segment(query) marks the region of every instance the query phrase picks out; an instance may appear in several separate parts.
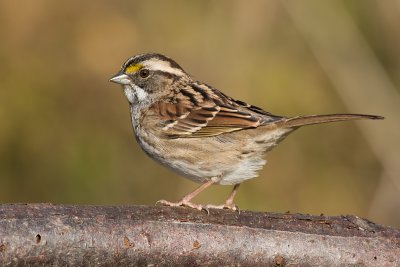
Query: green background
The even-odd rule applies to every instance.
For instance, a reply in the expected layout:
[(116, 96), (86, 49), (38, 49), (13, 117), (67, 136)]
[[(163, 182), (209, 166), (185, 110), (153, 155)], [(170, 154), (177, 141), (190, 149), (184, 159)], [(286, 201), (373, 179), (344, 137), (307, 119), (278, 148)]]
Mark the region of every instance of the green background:
[[(302, 23), (307, 23), (325, 35), (322, 41), (332, 45), (349, 30), (358, 36), (363, 49), (368, 48), (367, 56), (377, 59), (372, 67), (378, 66), (382, 77), (396, 89), (389, 94), (394, 102), (398, 100), (400, 79), (400, 3), (393, 1), (325, 1), (330, 8), (323, 8), (318, 1), (75, 1), (0, 1), (0, 202), (39, 202), (118, 205), (143, 204), (153, 205), (158, 199), (176, 200), (197, 186), (154, 162), (141, 151), (133, 138), (127, 102), (119, 86), (109, 83), (108, 79), (117, 72), (126, 58), (139, 53), (158, 52), (170, 56), (196, 79), (210, 84), (231, 96), (261, 107), (275, 114), (290, 116), (309, 114), (361, 112), (387, 116), (386, 121), (352, 122), (308, 127), (295, 132), (267, 156), (268, 163), (257, 178), (244, 183), (239, 191), (236, 201), (240, 208), (253, 210), (334, 215), (353, 214), (387, 225), (400, 226), (400, 187), (398, 165), (400, 156), (397, 130), (400, 113), (378, 99), (377, 106), (370, 105), (361, 110), (357, 107), (365, 102), (357, 98), (347, 101), (336, 89), (342, 85), (334, 77), (319, 51), (302, 27)], [(232, 187), (215, 186), (199, 196), (195, 201), (216, 204), (223, 202)], [(385, 158), (373, 148), (376, 139), (396, 151)], [(330, 33), (325, 20), (329, 15), (336, 23)], [(355, 62), (370, 62), (363, 58), (349, 58), (346, 66)], [(382, 128), (381, 135), (370, 134), (367, 129)], [(376, 87), (378, 95), (388, 95), (386, 88)], [(360, 88), (360, 95), (369, 94)], [(385, 173), (390, 173), (392, 178), (385, 178)], [(355, 82), (350, 74), (348, 81)]]

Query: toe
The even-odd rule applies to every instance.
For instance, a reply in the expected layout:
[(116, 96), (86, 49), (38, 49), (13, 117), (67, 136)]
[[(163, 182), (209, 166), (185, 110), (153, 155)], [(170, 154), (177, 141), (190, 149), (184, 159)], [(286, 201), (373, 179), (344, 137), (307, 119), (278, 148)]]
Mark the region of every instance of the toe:
[(193, 203), (189, 201), (182, 200), (178, 202), (172, 202), (164, 200), (160, 200), (156, 202), (156, 205), (159, 204), (166, 206), (177, 207), (181, 206), (196, 209), (201, 211), (202, 210), (206, 210), (208, 214), (209, 212), (206, 207), (205, 207), (202, 205)]
[(235, 211), (239, 211), (239, 209), (237, 205), (232, 203), (232, 204), (215, 205), (211, 205), (211, 204), (205, 206), (206, 208), (215, 209), (227, 209)]
[(224, 209), (225, 205), (215, 205), (209, 204), (205, 206), (205, 208), (210, 209)]
[(229, 209), (235, 211), (239, 211), (239, 209), (237, 205), (232, 203), (233, 204), (225, 204), (224, 207), (225, 209)]
[(180, 202), (172, 202), (164, 200), (158, 200), (156, 203), (156, 205), (159, 204), (166, 206), (177, 207), (177, 206), (181, 206), (183, 204)]
[(195, 209), (202, 211), (201, 210), (203, 209), (203, 206), (199, 204), (196, 204), (188, 201), (184, 201), (180, 204), (183, 206), (189, 207)]

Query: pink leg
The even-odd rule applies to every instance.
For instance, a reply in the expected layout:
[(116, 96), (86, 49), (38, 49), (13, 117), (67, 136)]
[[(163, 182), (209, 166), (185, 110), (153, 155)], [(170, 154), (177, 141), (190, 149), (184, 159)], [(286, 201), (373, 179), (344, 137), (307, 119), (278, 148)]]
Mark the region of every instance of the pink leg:
[(241, 184), (235, 184), (231, 193), (226, 201), (225, 205), (230, 206), (233, 204), (233, 201), (236, 194), (240, 185)]
[(233, 201), (236, 194), (240, 185), (241, 184), (235, 184), (232, 191), (229, 196), (225, 203), (226, 204), (220, 205), (207, 205), (206, 208), (223, 209), (239, 210), (238, 209), (237, 204), (236, 206), (233, 202)]
[(168, 206), (184, 206), (194, 208), (199, 210), (203, 210), (201, 209), (205, 208), (201, 205), (192, 203), (191, 200), (201, 192), (207, 188), (214, 183), (211, 179), (200, 186), (195, 190), (189, 193), (183, 197), (180, 201), (176, 202), (171, 202), (164, 200), (160, 200), (156, 202)]

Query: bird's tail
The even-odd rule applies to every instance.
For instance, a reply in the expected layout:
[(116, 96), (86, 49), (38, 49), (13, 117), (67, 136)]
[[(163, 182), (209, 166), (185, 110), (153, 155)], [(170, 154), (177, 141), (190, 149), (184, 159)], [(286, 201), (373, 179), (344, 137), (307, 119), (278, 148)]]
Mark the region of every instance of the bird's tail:
[(316, 124), (333, 122), (342, 121), (352, 120), (365, 119), (374, 119), (372, 120), (380, 119), (384, 119), (384, 117), (375, 115), (357, 114), (329, 114), (325, 115), (317, 115), (301, 116), (289, 118), (281, 121), (281, 127), (296, 128), (302, 126)]

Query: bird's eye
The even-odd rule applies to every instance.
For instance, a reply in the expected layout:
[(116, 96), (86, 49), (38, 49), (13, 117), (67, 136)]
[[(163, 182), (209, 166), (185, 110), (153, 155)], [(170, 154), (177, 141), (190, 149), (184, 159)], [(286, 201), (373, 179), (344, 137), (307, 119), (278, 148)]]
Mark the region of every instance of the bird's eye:
[(139, 72), (140, 77), (142, 78), (146, 78), (148, 77), (150, 73), (148, 69), (141, 69)]

